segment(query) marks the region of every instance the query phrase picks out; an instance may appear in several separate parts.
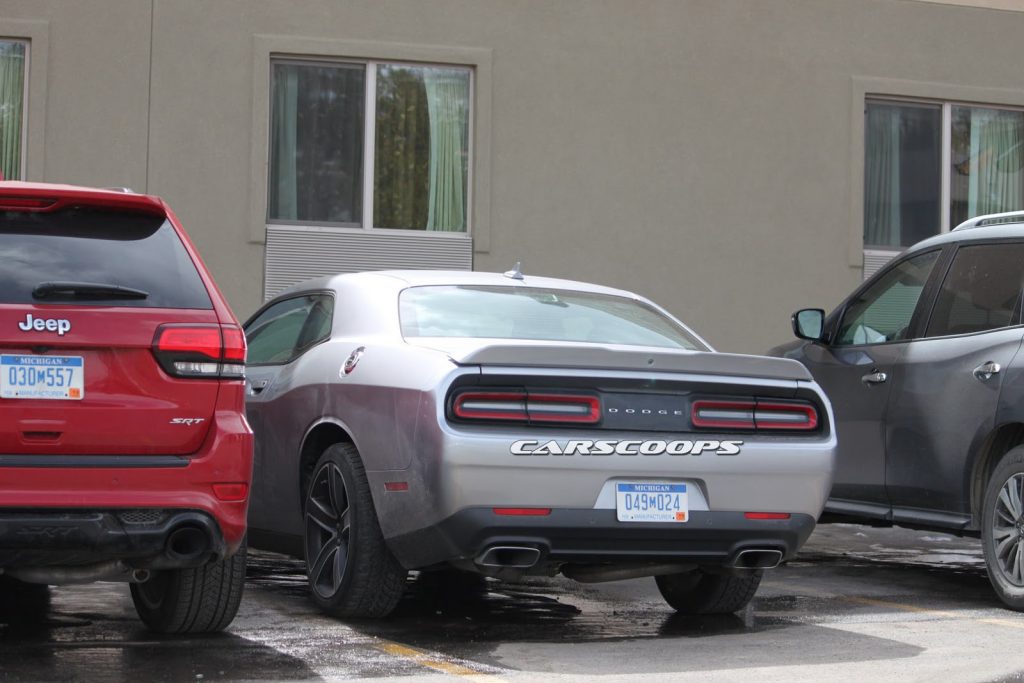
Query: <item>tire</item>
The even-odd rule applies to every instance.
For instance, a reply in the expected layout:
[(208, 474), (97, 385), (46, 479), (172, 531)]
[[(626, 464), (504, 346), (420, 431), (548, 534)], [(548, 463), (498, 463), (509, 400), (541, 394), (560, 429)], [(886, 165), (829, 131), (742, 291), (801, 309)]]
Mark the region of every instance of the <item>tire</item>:
[(136, 611), (147, 627), (158, 633), (177, 634), (209, 633), (222, 631), (231, 623), (238, 611), (245, 583), (246, 547), (244, 543), (233, 556), (221, 561), (194, 568), (156, 571), (147, 582), (131, 584), (130, 590)]
[(326, 613), (339, 618), (377, 618), (387, 616), (395, 609), (405, 588), (407, 572), (388, 549), (382, 535), (362, 462), (354, 446), (342, 443), (327, 448), (316, 465), (307, 490), (304, 508), (304, 547), (309, 585), (314, 602)]
[(982, 520), (982, 536), (985, 561), (990, 582), (999, 598), (1010, 608), (1019, 611), (1024, 611), (1024, 446), (1010, 450), (993, 472), (984, 496)]
[(752, 599), (760, 583), (763, 572), (759, 570), (741, 574), (713, 574), (697, 570), (684, 573), (656, 576), (656, 582), (660, 592), (668, 604), (680, 613), (696, 615), (727, 614), (742, 610)]

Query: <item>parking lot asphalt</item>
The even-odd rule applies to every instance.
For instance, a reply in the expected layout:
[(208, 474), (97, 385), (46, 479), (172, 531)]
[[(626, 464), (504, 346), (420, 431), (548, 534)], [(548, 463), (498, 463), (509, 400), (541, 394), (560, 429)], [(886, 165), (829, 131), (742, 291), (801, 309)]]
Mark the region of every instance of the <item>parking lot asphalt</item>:
[(45, 616), (3, 614), (0, 610), (0, 681), (82, 681), (341, 680), (392, 677), (486, 680), (626, 680), (775, 681), (804, 680), (999, 681), (1024, 680), (1024, 615), (1003, 609), (987, 584), (979, 542), (938, 533), (841, 525), (820, 526), (797, 559), (767, 574), (753, 603), (741, 614), (701, 618), (676, 615), (661, 599), (651, 578), (585, 586), (563, 579), (534, 579), (518, 584), (423, 576), (413, 579), (396, 615), (386, 620), (344, 623), (321, 615), (307, 598), (302, 562), (270, 553), (251, 553), (246, 595), (237, 619), (225, 634), (200, 638), (156, 637), (138, 623), (125, 585), (107, 583), (53, 588)]

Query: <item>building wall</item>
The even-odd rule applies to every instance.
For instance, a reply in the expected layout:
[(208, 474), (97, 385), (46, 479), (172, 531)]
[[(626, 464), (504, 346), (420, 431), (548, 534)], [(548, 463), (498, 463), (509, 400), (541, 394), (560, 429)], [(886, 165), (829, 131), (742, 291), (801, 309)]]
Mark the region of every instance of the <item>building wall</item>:
[(29, 178), (97, 185), (127, 185), (164, 196), (180, 215), (235, 309), (243, 319), (260, 304), (263, 290), (263, 222), (249, 202), (263, 193), (266, 177), (252, 140), (263, 115), (257, 44), (269, 36), (292, 41), (358, 41), (386, 54), (390, 46), (475, 50), (489, 55), (489, 88), (477, 91), (476, 111), (490, 114), (475, 130), (476, 149), (488, 155), (474, 170), (476, 224), (489, 227), (487, 244), (477, 243), (474, 268), (503, 271), (521, 259), (524, 272), (588, 280), (633, 289), (665, 305), (722, 350), (757, 352), (789, 338), (789, 313), (801, 306), (833, 307), (860, 280), (863, 95), (875, 91), (1024, 104), (1024, 80), (1017, 39), (1024, 29), (1024, 13), (908, 0), (311, 0), (152, 0), (1, 0), (0, 32), (15, 36), (20, 21), (46, 22), (45, 137), (43, 165), (29, 158)]

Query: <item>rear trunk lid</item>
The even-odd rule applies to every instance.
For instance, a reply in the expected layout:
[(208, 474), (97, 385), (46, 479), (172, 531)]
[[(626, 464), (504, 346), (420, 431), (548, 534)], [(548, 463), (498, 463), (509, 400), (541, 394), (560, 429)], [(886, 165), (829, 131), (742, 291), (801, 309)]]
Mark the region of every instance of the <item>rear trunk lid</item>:
[(188, 454), (199, 450), (212, 421), (219, 388), (217, 379), (172, 378), (159, 364), (152, 350), (159, 326), (167, 324), (217, 326), (220, 322), (203, 281), (172, 223), (154, 200), (115, 200), (102, 206), (91, 205), (87, 197), (61, 200), (29, 210), (11, 200), (7, 187), (0, 195), (0, 319), (0, 454), (123, 455)]

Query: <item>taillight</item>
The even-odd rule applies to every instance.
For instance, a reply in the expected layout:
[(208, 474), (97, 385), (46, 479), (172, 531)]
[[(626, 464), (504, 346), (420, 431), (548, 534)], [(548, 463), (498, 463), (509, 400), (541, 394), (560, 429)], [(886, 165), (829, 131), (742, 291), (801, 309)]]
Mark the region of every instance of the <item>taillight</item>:
[(231, 325), (164, 324), (157, 329), (153, 343), (153, 353), (162, 368), (171, 376), (193, 378), (244, 378), (244, 365), (246, 348), (244, 336), (238, 327)]
[(57, 200), (53, 198), (10, 197), (0, 197), (0, 210), (29, 211), (42, 211), (55, 205)]
[(723, 400), (698, 400), (693, 403), (691, 409), (691, 420), (694, 428), (711, 429), (731, 429), (767, 431), (782, 430), (811, 431), (818, 428), (818, 416), (816, 408), (811, 403), (773, 401), (756, 399), (735, 401)]
[(521, 390), (497, 390), (493, 391), (465, 391), (457, 395), (452, 404), (452, 414), (459, 419), (470, 420), (525, 422), (555, 424), (595, 424), (600, 421), (601, 411), (599, 397), (586, 394), (538, 393)]

